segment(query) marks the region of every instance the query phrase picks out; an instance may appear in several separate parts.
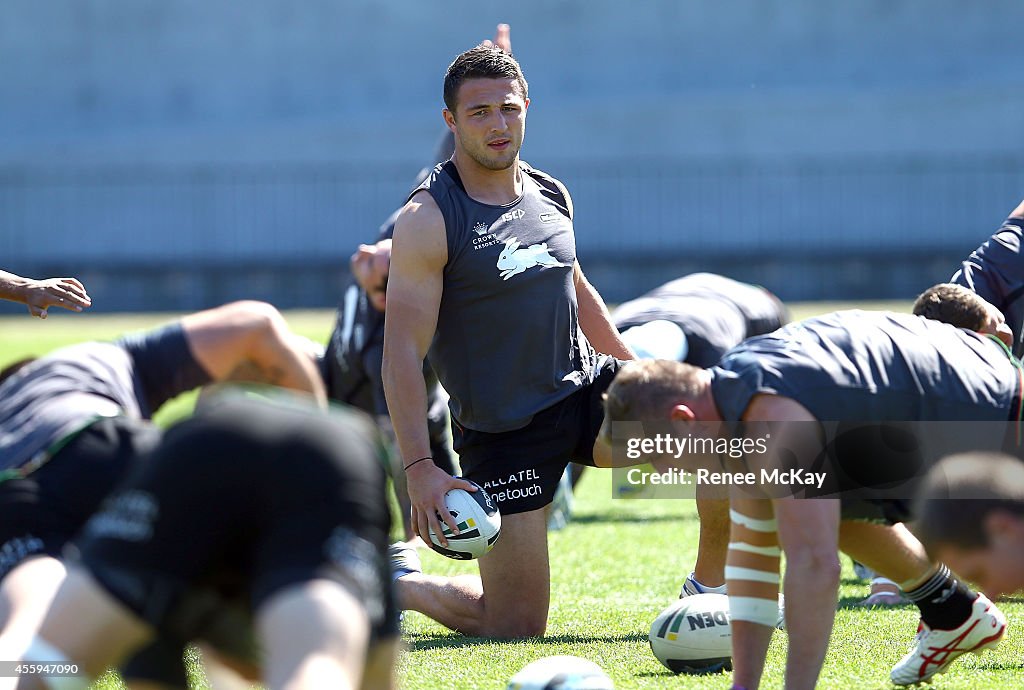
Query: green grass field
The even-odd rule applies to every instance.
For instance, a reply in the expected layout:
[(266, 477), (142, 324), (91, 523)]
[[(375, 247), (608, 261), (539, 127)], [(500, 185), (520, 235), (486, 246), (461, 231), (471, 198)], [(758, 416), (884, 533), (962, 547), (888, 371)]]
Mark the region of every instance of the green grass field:
[[(417, 613), (408, 613), (404, 625), (406, 648), (400, 663), (401, 686), (410, 690), (502, 690), (510, 676), (530, 661), (553, 654), (571, 654), (597, 661), (614, 680), (619, 690), (638, 688), (728, 688), (728, 676), (674, 676), (658, 663), (648, 648), (647, 631), (654, 617), (676, 598), (680, 585), (695, 558), (698, 528), (693, 502), (681, 500), (614, 499), (609, 471), (589, 471), (579, 486), (574, 519), (564, 530), (550, 534), (553, 597), (546, 637), (510, 643), (453, 634)], [(867, 594), (867, 585), (854, 580), (846, 559), (834, 632), (819, 687), (840, 689), (889, 687), (888, 670), (904, 653), (916, 630), (916, 609), (910, 607), (865, 611), (852, 606)], [(0, 366), (26, 354), (41, 354), (60, 345), (85, 339), (104, 338), (167, 321), (168, 315), (116, 316), (53, 314), (46, 322), (24, 317), (0, 317)], [(948, 673), (934, 681), (934, 688), (1024, 688), (1024, 634), (1015, 625), (1024, 615), (1024, 599), (999, 604), (1010, 620), (1009, 634), (998, 650), (960, 659)], [(332, 313), (326, 312), (293, 312), (286, 315), (295, 330), (322, 343), (330, 330)], [(786, 645), (783, 633), (775, 633), (763, 688), (781, 687)], [(448, 560), (429, 552), (424, 554), (424, 570), (437, 574), (469, 573), (475, 570), (474, 564)], [(848, 306), (906, 309), (906, 303), (881, 305), (811, 304), (794, 306), (795, 319)], [(160, 414), (163, 422), (187, 412), (192, 398), (184, 395)], [(98, 687), (119, 687), (112, 677)]]

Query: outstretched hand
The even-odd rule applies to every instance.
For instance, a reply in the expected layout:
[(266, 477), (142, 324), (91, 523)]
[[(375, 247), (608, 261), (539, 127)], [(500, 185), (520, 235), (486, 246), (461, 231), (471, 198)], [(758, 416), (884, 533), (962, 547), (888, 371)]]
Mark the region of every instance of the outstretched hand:
[(448, 543), (443, 533), (440, 522), (442, 519), (454, 535), (459, 533), (456, 522), (448, 510), (444, 498), (446, 493), (452, 489), (464, 489), (474, 493), (478, 488), (471, 482), (451, 476), (428, 460), (411, 467), (407, 471), (408, 492), (411, 504), (411, 529), (427, 543), (431, 544), (430, 531), (434, 532), (441, 546), (447, 547)]
[(32, 280), (23, 287), (24, 301), (31, 315), (45, 319), (47, 315), (48, 308), (55, 306), (73, 311), (80, 312), (92, 304), (91, 300), (81, 282), (74, 278), (52, 278), (40, 280)]

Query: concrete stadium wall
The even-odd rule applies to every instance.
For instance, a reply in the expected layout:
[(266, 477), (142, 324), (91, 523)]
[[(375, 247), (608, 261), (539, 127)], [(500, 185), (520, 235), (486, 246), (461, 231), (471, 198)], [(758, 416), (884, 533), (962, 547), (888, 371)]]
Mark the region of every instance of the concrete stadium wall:
[(511, 23), (514, 48), (530, 81), (532, 102), (523, 157), (565, 179), (576, 198), (580, 256), (609, 300), (618, 301), (692, 266), (756, 278), (791, 299), (889, 297), (946, 276), (938, 265), (975, 247), (1022, 196), (1024, 169), (1014, 153), (1024, 148), (1023, 69), (1019, 39), (1024, 4), (1011, 0), (976, 3), (924, 0), (823, 3), (812, 0), (704, 1), (523, 0), (513, 5), (479, 2), (260, 0), (244, 3), (60, 0), (45, 3), (12, 0), (0, 5), (0, 264), (21, 273), (71, 272), (91, 276), (101, 288), (96, 308), (193, 308), (223, 298), (266, 292), (284, 306), (332, 304), (339, 272), (356, 242), (370, 239), (432, 151), (440, 129), (440, 79), (453, 54), (490, 35), (497, 20)]

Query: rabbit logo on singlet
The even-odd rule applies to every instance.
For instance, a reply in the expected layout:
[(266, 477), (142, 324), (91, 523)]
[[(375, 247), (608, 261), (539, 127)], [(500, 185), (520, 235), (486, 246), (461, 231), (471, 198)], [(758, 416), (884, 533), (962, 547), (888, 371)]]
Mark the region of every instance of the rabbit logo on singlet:
[(551, 267), (564, 266), (549, 254), (547, 242), (531, 245), (525, 248), (520, 248), (521, 244), (515, 236), (505, 241), (505, 246), (498, 259), (496, 266), (501, 272), (502, 279), (506, 280), (535, 266)]

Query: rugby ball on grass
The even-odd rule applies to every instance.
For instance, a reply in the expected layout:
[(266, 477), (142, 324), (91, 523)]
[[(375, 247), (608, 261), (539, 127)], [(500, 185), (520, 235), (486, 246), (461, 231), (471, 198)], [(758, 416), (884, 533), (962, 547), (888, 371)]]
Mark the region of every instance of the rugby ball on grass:
[(596, 663), (579, 657), (567, 655), (546, 657), (530, 663), (512, 677), (506, 690), (614, 690), (613, 682)]
[(667, 668), (675, 673), (712, 673), (732, 669), (731, 650), (731, 628), (728, 596), (723, 594), (704, 593), (681, 598), (661, 612), (651, 625), (649, 636), (652, 651), (657, 659)]
[(448, 547), (442, 547), (435, 532), (430, 530), (431, 548), (436, 552), (455, 560), (468, 560), (478, 558), (489, 552), (500, 535), (501, 520), (499, 511), (491, 496), (482, 488), (477, 485), (477, 491), (472, 492), (461, 489), (452, 489), (445, 494), (446, 506), (457, 524), (460, 533), (456, 535), (442, 520), (441, 525), (443, 534), (448, 543)]

